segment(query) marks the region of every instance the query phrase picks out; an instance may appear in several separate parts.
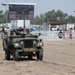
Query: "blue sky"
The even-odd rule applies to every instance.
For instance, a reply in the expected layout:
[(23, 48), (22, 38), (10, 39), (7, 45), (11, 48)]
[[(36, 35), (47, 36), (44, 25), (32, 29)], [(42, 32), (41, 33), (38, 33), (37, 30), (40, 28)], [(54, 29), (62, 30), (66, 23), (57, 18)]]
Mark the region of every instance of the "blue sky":
[[(59, 10), (64, 11), (62, 12), (69, 14), (67, 15), (71, 15), (75, 16), (75, 11), (74, 13), (75, 9), (75, 0), (7, 0), (7, 2), (11, 2), (22, 3), (36, 3), (35, 9), (34, 13), (35, 11), (35, 16), (38, 15), (38, 16), (42, 13), (43, 14), (47, 12), (53, 10), (57, 10), (55, 11)], [(1, 10), (5, 11), (6, 7), (2, 6), (1, 4), (6, 2), (6, 0), (0, 0), (0, 10)]]

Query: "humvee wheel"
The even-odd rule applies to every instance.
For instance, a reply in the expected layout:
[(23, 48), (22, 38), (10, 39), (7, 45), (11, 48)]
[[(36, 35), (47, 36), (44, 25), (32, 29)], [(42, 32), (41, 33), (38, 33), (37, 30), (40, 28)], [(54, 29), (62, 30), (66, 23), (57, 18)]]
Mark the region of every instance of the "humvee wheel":
[(10, 42), (10, 38), (8, 36), (6, 39), (6, 43), (8, 47), (9, 47), (11, 43)]
[(28, 59), (31, 60), (32, 60), (33, 56), (32, 57), (32, 53), (29, 53), (28, 55)]
[(5, 50), (5, 58), (6, 60), (10, 60), (10, 52), (7, 50)]
[(16, 49), (16, 51), (14, 51), (13, 60), (18, 61), (19, 59), (18, 55), (19, 57), (19, 53)]
[(43, 50), (41, 50), (37, 52), (37, 59), (39, 60), (43, 60)]
[(4, 40), (2, 44), (3, 44), (3, 50), (5, 50), (6, 49), (5, 44)]

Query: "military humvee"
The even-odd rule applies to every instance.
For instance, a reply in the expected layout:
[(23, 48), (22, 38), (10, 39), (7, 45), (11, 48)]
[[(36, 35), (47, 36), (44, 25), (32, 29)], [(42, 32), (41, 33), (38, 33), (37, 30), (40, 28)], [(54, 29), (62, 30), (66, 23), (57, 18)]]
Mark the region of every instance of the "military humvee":
[(20, 32), (22, 31), (18, 29), (16, 29), (12, 31), (11, 30), (10, 35), (6, 35), (3, 39), (3, 48), (5, 52), (5, 58), (6, 60), (10, 60), (11, 56), (13, 56), (13, 58), (16, 62), (17, 60), (18, 62), (19, 58), (24, 57), (28, 57), (29, 60), (33, 59), (33, 56), (37, 57), (38, 60), (43, 60), (43, 47), (42, 49), (43, 45), (42, 39), (38, 38), (39, 36), (40, 35), (35, 35), (28, 33), (30, 34), (25, 34)]

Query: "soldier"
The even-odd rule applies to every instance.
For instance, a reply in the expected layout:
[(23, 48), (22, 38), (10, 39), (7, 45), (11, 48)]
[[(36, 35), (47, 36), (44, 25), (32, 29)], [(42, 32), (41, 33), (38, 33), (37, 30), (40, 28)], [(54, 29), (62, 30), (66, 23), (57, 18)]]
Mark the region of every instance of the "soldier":
[(69, 33), (69, 38), (72, 39), (72, 28), (70, 28)]
[(7, 33), (3, 25), (2, 29), (2, 33), (3, 31), (4, 35), (7, 35)]
[(26, 34), (30, 34), (30, 31), (27, 27), (26, 32)]

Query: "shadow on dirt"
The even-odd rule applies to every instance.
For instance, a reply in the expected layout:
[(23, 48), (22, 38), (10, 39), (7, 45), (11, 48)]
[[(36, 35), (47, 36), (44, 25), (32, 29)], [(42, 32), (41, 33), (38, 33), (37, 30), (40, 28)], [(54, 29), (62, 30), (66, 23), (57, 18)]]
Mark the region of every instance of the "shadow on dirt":
[[(19, 61), (39, 61), (35, 58), (31, 59), (25, 58), (19, 58), (18, 62)], [(16, 61), (12, 59), (14, 58), (9, 58), (11, 59), (6, 61)], [(5, 58), (4, 60), (6, 60)]]

